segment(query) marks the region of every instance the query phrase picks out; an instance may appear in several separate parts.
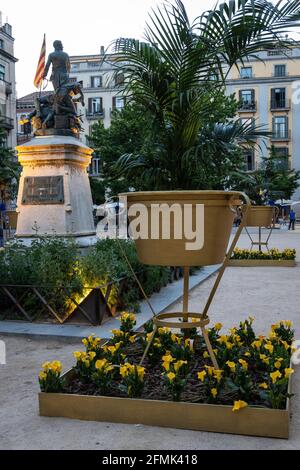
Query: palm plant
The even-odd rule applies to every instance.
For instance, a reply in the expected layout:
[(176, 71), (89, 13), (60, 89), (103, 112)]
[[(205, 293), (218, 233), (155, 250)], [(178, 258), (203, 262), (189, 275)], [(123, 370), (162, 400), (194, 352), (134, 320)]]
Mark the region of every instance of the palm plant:
[(219, 5), (190, 22), (183, 4), (180, 0), (174, 0), (165, 3), (150, 15), (150, 20), (146, 27), (145, 42), (134, 39), (119, 38), (114, 44), (114, 51), (117, 55), (120, 67), (125, 77), (125, 93), (134, 101), (145, 107), (153, 116), (153, 145), (156, 151), (150, 155), (126, 154), (119, 159), (114, 169), (116, 176), (140, 177), (147, 186), (157, 189), (188, 189), (199, 188), (203, 183), (205, 160), (209, 155), (223, 157), (216, 160), (220, 164), (230, 157), (234, 146), (242, 142), (247, 145), (251, 139), (267, 134), (254, 126), (248, 129), (241, 125), (221, 121), (215, 115), (215, 102), (224, 97), (225, 81), (232, 68), (239, 66), (262, 50), (278, 47), (286, 48), (291, 44), (286, 40), (281, 39), (281, 35), (299, 24), (300, 16), (300, 0), (281, 0), (275, 5), (265, 0), (233, 0)]

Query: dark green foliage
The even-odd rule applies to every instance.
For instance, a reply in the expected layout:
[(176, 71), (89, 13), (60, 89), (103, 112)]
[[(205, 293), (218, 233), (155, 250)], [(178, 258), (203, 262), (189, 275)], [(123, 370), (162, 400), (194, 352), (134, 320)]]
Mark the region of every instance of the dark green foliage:
[[(84, 257), (79, 256), (75, 243), (62, 240), (57, 238), (47, 239), (42, 238), (34, 242), (30, 248), (26, 248), (15, 242), (0, 253), (0, 285), (29, 285), (39, 286), (38, 290), (46, 299), (56, 312), (62, 316), (69, 314), (74, 310), (75, 304), (70, 300), (69, 296), (78, 302), (87, 291), (83, 288), (103, 286), (112, 281), (113, 285), (109, 300), (109, 305), (121, 309), (130, 308), (137, 309), (142, 296), (139, 288), (115, 240), (102, 240)], [(138, 260), (134, 242), (121, 240), (120, 242), (141, 282), (147, 295), (157, 292), (169, 281), (170, 272), (169, 268), (142, 265)], [(35, 318), (42, 317), (49, 314), (32, 290), (15, 287), (10, 290), (18, 297), (26, 293), (21, 302), (27, 312)], [(1, 290), (0, 299), (0, 315), (3, 317), (11, 303)], [(12, 316), (16, 318), (16, 311)], [(103, 290), (104, 294), (106, 290), (104, 286)]]
[(244, 190), (253, 202), (260, 205), (272, 200), (283, 199), (290, 199), (298, 187), (300, 179), (300, 172), (293, 169), (289, 169), (287, 165), (282, 165), (282, 158), (277, 157), (274, 145), (270, 149), (269, 157), (263, 158), (260, 167), (256, 170), (250, 173), (241, 172), (236, 172), (231, 179), (231, 187), (234, 189)]
[(2, 125), (2, 120), (0, 114), (0, 185), (4, 186), (10, 190), (12, 198), (16, 195), (17, 187), (17, 182), (19, 177), (20, 171), (20, 167), (15, 158), (12, 151), (6, 147), (6, 132)]

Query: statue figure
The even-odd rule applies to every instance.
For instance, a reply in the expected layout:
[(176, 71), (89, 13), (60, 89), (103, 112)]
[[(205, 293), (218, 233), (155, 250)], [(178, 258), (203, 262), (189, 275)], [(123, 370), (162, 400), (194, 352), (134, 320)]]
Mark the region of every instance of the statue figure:
[(46, 80), (49, 70), (49, 69), (52, 64), (52, 73), (50, 79), (52, 82), (55, 91), (59, 89), (63, 85), (69, 81), (70, 63), (68, 54), (63, 51), (63, 46), (61, 41), (57, 40), (53, 43), (55, 51), (49, 54), (48, 60), (45, 68), (44, 77)]
[(55, 51), (50, 54), (45, 68), (44, 79), (48, 74), (51, 64), (52, 68), (51, 80), (55, 91), (44, 96), (38, 95), (35, 100), (35, 110), (28, 116), (28, 120), (32, 121), (35, 135), (77, 135), (83, 130), (81, 125), (82, 121), (81, 116), (78, 117), (76, 103), (81, 103), (84, 107), (84, 96), (82, 90), (82, 82), (71, 82), (69, 78), (70, 62), (68, 54), (63, 51), (63, 46), (61, 41), (56, 41), (53, 43)]

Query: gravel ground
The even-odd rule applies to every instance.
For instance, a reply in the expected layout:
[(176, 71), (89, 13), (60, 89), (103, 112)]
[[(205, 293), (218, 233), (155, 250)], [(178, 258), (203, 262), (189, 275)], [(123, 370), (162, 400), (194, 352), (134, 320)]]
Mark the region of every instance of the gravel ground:
[[(37, 382), (37, 375), (42, 361), (58, 359), (62, 361), (65, 369), (69, 368), (73, 361), (71, 352), (79, 348), (80, 342), (69, 343), (64, 341), (31, 339), (20, 337), (0, 337), (5, 341), (7, 349), (7, 366), (0, 366), (0, 449), (87, 449), (106, 450), (151, 449), (155, 450), (246, 449), (300, 449), (300, 407), (299, 403), (300, 383), (300, 371), (298, 367), (294, 376), (293, 390), (296, 395), (293, 400), (293, 418), (291, 424), (291, 435), (289, 440), (280, 440), (226, 435), (141, 426), (86, 422), (58, 419), (42, 418), (38, 416), (38, 406), (37, 395), (39, 388)], [(256, 329), (258, 333), (267, 333), (270, 324), (282, 319), (290, 319), (294, 321), (296, 337), (300, 339), (299, 305), (300, 297), (300, 265), (296, 268), (228, 268), (210, 311), (212, 322), (221, 321), (227, 329), (249, 315), (256, 317)], [(271, 246), (297, 248), (299, 262), (300, 248), (300, 231), (292, 233), (276, 231), (272, 239)], [(213, 282), (213, 277), (191, 292), (191, 310), (200, 312)], [(248, 239), (244, 235), (239, 246), (248, 247)], [(175, 311), (180, 308), (180, 303), (171, 308)]]

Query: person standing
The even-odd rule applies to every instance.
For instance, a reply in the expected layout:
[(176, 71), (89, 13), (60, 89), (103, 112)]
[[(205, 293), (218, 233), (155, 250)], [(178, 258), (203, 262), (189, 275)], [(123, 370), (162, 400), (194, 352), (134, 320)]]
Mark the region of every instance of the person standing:
[(296, 216), (296, 214), (292, 208), (290, 212), (290, 217), (289, 230), (295, 230)]

